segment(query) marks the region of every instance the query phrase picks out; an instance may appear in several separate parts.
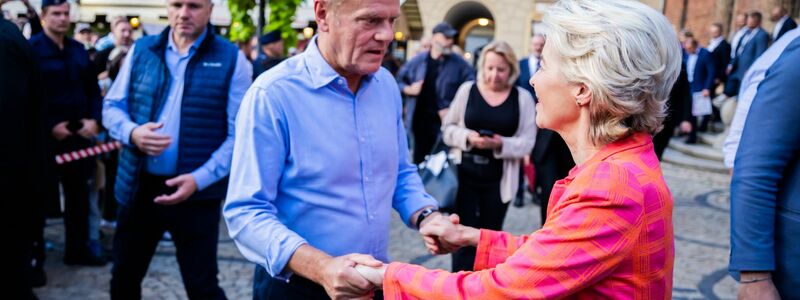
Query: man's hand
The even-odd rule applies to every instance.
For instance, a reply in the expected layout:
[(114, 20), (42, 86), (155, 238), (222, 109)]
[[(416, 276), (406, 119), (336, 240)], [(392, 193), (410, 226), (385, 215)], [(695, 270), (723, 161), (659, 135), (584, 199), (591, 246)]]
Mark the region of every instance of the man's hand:
[(173, 194), (167, 195), (160, 195), (154, 199), (154, 203), (165, 205), (172, 205), (180, 203), (189, 198), (193, 193), (197, 191), (197, 185), (194, 177), (190, 174), (183, 174), (166, 181), (166, 185), (170, 187), (177, 187), (177, 190)]
[(90, 119), (81, 119), (82, 127), (77, 133), (81, 136), (87, 139), (92, 139), (96, 137), (99, 133), (100, 128), (96, 120)]
[(368, 255), (362, 254), (351, 254), (343, 256), (323, 259), (320, 263), (322, 272), (321, 284), (332, 299), (351, 299), (360, 298), (371, 299), (375, 286), (361, 275), (354, 267), (357, 265), (363, 265), (369, 267), (378, 268), (383, 266), (383, 263)]
[(421, 92), (422, 87), (423, 83), (423, 79), (419, 81), (413, 83), (413, 84), (405, 86), (403, 89), (403, 93), (409, 96), (418, 96)]
[(703, 89), (702, 91), (702, 95), (705, 97), (710, 97), (710, 90), (708, 89)]
[[(748, 283), (741, 283), (739, 287), (737, 300), (779, 300), (780, 296), (771, 279)], [(741, 281), (745, 282), (757, 278), (767, 278), (771, 276), (770, 273), (764, 272), (741, 272)]]
[(54, 126), (52, 130), (52, 135), (57, 141), (61, 141), (73, 134), (67, 129), (68, 121), (63, 121)]
[(447, 218), (440, 218), (427, 223), (420, 229), (420, 233), (424, 235), (425, 245), (432, 254), (446, 254), (465, 246), (476, 246), (480, 238), (480, 230), (460, 224), (460, 218), (455, 213)]
[(156, 133), (155, 130), (163, 127), (163, 123), (156, 123), (150, 122), (134, 128), (130, 136), (131, 142), (140, 150), (150, 156), (156, 156), (161, 154), (171, 143), (171, 137), (163, 134)]
[(732, 65), (731, 67), (730, 65), (726, 67), (725, 73), (726, 75), (730, 75), (732, 71)]

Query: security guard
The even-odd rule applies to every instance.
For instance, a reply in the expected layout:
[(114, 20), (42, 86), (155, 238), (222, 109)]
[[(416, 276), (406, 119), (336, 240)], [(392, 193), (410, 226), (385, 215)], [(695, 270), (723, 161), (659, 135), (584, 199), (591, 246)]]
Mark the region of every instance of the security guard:
[[(46, 107), (46, 125), (50, 134), (49, 149), (53, 155), (89, 147), (99, 130), (102, 103), (94, 70), (84, 46), (66, 35), (70, 26), (70, 6), (66, 0), (42, 0), (42, 9), (43, 31), (31, 37), (30, 42), (43, 81), (48, 86), (43, 90)], [(58, 181), (62, 185), (65, 202), (64, 220), (66, 235), (64, 262), (69, 265), (82, 265), (99, 266), (107, 262), (90, 251), (88, 244), (89, 182), (94, 166), (92, 160), (79, 160), (55, 167), (55, 178), (49, 181), (51, 190), (50, 197), (58, 197)]]
[(275, 30), (263, 35), (259, 38), (259, 43), (261, 46), (261, 51), (259, 51), (259, 55), (253, 63), (253, 79), (257, 78), (262, 73), (277, 65), (285, 59), (283, 56), (284, 50), (284, 46), (280, 30)]

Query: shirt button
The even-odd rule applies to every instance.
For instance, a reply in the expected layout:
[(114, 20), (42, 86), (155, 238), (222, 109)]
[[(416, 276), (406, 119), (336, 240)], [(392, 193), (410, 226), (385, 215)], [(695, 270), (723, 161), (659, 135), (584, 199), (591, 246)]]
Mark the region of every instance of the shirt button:
[(365, 177), (365, 181), (369, 182), (367, 181), (369, 181), (369, 177)]
[(360, 136), (360, 141), (363, 142), (365, 142), (365, 138), (361, 137)]
[(341, 79), (338, 79), (338, 83), (341, 85), (345, 83), (344, 82), (343, 79), (339, 78)]

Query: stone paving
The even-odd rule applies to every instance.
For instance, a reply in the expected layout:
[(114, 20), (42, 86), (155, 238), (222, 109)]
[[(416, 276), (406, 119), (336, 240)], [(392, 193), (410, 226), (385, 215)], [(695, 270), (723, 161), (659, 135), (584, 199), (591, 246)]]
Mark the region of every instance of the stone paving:
[[(729, 179), (727, 175), (681, 167), (664, 162), (662, 168), (675, 199), (674, 219), (676, 252), (673, 299), (735, 299), (736, 284), (726, 273), (729, 251), (729, 202), (728, 191)], [(48, 222), (45, 238), (55, 246), (47, 254), (46, 270), (48, 277), (48, 285), (35, 290), (40, 299), (108, 299), (108, 283), (110, 279), (110, 266), (97, 268), (65, 266), (61, 261), (63, 245), (63, 227), (58, 219)], [(143, 299), (187, 299), (184, 290), (171, 242), (161, 242), (143, 285)], [(220, 283), (229, 299), (251, 299), (253, 265), (244, 259), (228, 236), (222, 223), (219, 249)], [(430, 268), (450, 269), (450, 256), (431, 256), (425, 250), (417, 233), (404, 227), (395, 214), (391, 232), (390, 255), (393, 260), (421, 264)], [(539, 228), (539, 208), (528, 201), (523, 208), (510, 207), (504, 230), (517, 234), (527, 234)]]

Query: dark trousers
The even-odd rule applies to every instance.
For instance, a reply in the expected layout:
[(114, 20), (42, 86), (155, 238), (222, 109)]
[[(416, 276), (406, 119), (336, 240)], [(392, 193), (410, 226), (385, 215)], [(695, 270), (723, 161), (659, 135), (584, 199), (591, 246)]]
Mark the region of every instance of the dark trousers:
[[(94, 165), (94, 160), (88, 159), (83, 159), (56, 166), (57, 182), (61, 182), (64, 198), (64, 213), (63, 217), (65, 230), (65, 260), (82, 257), (90, 253), (87, 242), (89, 234), (88, 224), (89, 206), (89, 180), (93, 173)], [(89, 141), (78, 137), (70, 137), (56, 144), (56, 153), (59, 154), (89, 146)], [(51, 188), (58, 189), (57, 185)]]
[[(441, 127), (441, 118), (435, 113), (432, 114), (421, 111), (415, 110), (412, 123), (412, 129), (414, 137), (414, 141), (413, 160), (414, 164), (418, 164), (424, 161), (426, 155), (429, 155), (440, 133)], [(421, 107), (417, 107), (417, 109), (422, 109)]]
[[(316, 300), (325, 300), (330, 299), (322, 286), (317, 284), (312, 281), (302, 277), (295, 275), (290, 278), (289, 282), (271, 277), (267, 271), (261, 266), (257, 265), (255, 269), (253, 284), (253, 300), (272, 300), (293, 299)], [(373, 298), (374, 300), (383, 299), (383, 295), (381, 291), (376, 291)]]
[(114, 242), (114, 265), (112, 269), (111, 290), (111, 299), (141, 299), (141, 283), (146, 273), (157, 246), (165, 231), (170, 231), (176, 250), (176, 255), (187, 294), (190, 299), (227, 299), (218, 284), (217, 248), (220, 217), (220, 200), (189, 201), (169, 206), (156, 204), (152, 201), (159, 195), (173, 193), (175, 189), (166, 186), (164, 182), (171, 177), (157, 176), (141, 173), (138, 189), (132, 203), (120, 206)]
[(653, 139), (654, 150), (659, 160), (661, 160), (663, 153), (667, 147), (674, 133), (676, 125), (672, 124), (665, 124), (663, 129), (654, 136)]
[[(3, 237), (3, 255), (0, 255), (0, 274), (3, 278), (0, 282), (0, 288), (5, 299), (37, 299), (32, 288), (32, 276), (33, 244), (36, 239), (39, 225), (43, 220), (44, 215), (41, 196), (37, 195), (35, 186), (23, 170), (13, 168), (0, 171), (0, 190), (9, 193), (4, 197), (0, 197), (0, 212), (4, 213), (0, 221), (0, 233)], [(8, 196), (17, 192), (30, 196), (21, 198)]]
[(112, 221), (116, 220), (118, 207), (114, 193), (119, 159), (119, 151), (115, 151), (109, 152), (107, 158), (103, 159), (103, 162), (105, 166), (105, 186), (103, 190), (101, 204), (102, 218), (105, 220)]
[[(500, 185), (499, 181), (491, 182), (482, 182), (472, 179), (465, 179), (461, 172), (459, 175), (459, 186), (456, 199), (456, 205), (455, 212), (459, 215), (461, 224), (472, 227), (493, 230), (502, 230), (504, 220), (508, 207), (508, 203), (503, 203), (500, 194)], [(452, 253), (452, 272), (473, 270), (476, 253), (476, 247), (464, 247)]]

